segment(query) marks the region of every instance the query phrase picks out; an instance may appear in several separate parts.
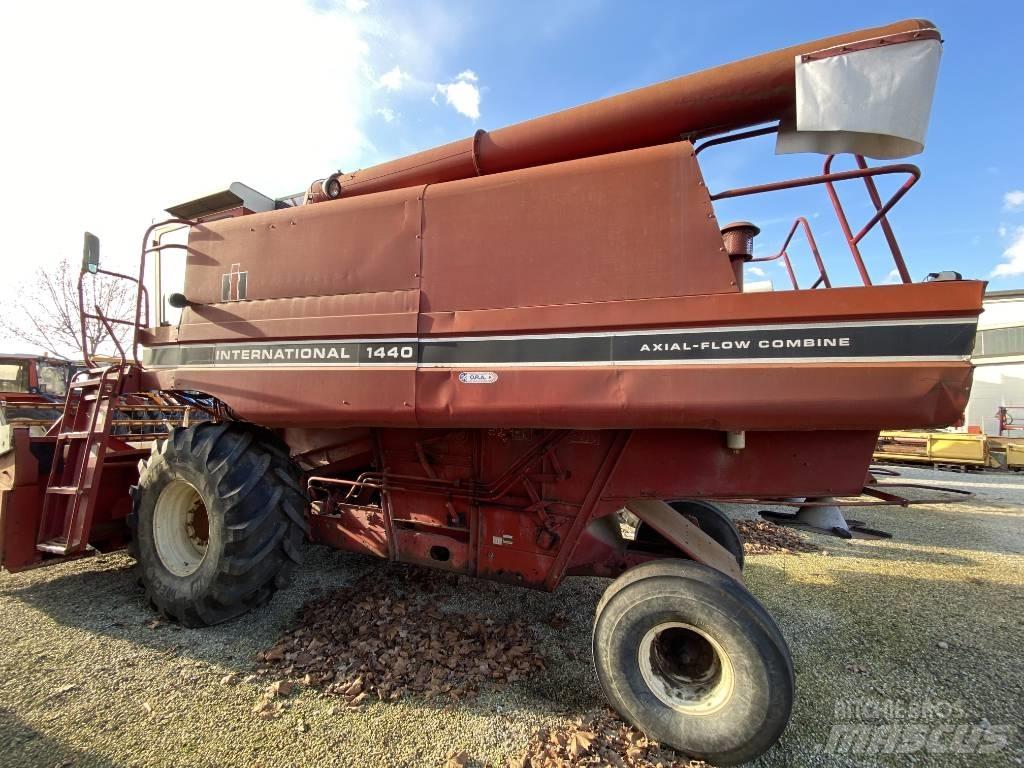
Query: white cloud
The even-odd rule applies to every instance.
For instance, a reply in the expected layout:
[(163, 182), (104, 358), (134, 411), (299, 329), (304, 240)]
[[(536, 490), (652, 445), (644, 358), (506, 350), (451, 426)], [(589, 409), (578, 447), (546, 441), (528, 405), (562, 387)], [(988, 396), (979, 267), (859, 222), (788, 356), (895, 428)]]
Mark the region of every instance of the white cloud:
[[(373, 84), (361, 74), (370, 54), (359, 19), (348, 14), (323, 12), (299, 0), (272, 2), (181, 0), (170, 15), (162, 5), (133, 2), (91, 4), (68, 0), (0, 5), (0, 29), (19, 30), (0, 46), (0, 71), (20, 73), (4, 79), (4, 112), (19, 119), (5, 121), (0, 206), (19, 226), (5, 228), (0, 306), (38, 266), (80, 254), (84, 229), (100, 235), (105, 265), (135, 268), (142, 231), (165, 208), (241, 181), (273, 197), (295, 192), (333, 169), (365, 165), (371, 150), (361, 126), (372, 113)], [(291, 65), (265, 67), (258, 78), (233, 77), (256, 50), (280, 62), (308, 62), (310, 50), (331, 52), (299, 76)], [(153, 47), (152, 37), (135, 32), (158, 28), (168, 47)], [(172, 56), (173, 40), (189, 40), (189, 55)], [(317, 128), (308, 131), (302, 122), (314, 109)], [(240, 18), (245, 20), (245, 35), (238, 34)], [(219, 77), (231, 85), (211, 87)], [(63, 193), (71, 184), (76, 191), (68, 198)], [(43, 40), (49, 54), (38, 55)]]
[(1005, 238), (1008, 233), (1007, 227), (1004, 225), (1000, 225), (997, 230), (1000, 238)]
[(1013, 190), (1004, 194), (1003, 199), (1004, 209), (1010, 211), (1016, 210), (1024, 208), (1024, 190)]
[(448, 104), (461, 114), (475, 121), (480, 118), (480, 104), (481, 96), (479, 87), (475, 84), (478, 80), (477, 75), (471, 70), (464, 70), (456, 78), (454, 82), (436, 85), (437, 92), (443, 94)]
[(397, 116), (395, 112), (391, 108), (383, 107), (378, 109), (374, 112), (379, 116), (387, 123), (391, 123), (395, 120)]
[(377, 81), (378, 87), (391, 91), (397, 91), (402, 89), (405, 84), (411, 80), (411, 76), (403, 71), (397, 65), (381, 76)]
[(900, 274), (898, 270), (895, 268), (889, 271), (885, 279), (884, 284), (898, 284), (902, 282)]
[(348, 10), (353, 13), (360, 13), (366, 9), (369, 5), (368, 0), (345, 0), (345, 5)]
[(1003, 252), (1004, 262), (997, 265), (990, 275), (992, 277), (1009, 277), (1024, 274), (1024, 226), (1018, 226), (1013, 234), (1013, 238), (1010, 244)]
[(747, 266), (746, 269), (749, 274), (755, 276), (760, 277), (764, 277), (766, 273), (762, 268), (754, 266)]

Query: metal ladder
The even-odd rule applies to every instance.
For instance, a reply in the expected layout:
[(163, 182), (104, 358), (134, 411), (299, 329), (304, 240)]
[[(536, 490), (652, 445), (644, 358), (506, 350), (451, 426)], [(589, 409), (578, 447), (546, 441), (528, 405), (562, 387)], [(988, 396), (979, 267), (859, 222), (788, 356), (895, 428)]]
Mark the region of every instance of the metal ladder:
[(43, 501), (43, 506), (36, 546), (39, 551), (52, 556), (65, 556), (86, 553), (90, 528), (99, 490), (116, 398), (121, 394), (127, 366), (123, 363), (106, 367), (89, 369), (85, 378), (75, 380), (70, 384), (54, 447), (54, 453)]

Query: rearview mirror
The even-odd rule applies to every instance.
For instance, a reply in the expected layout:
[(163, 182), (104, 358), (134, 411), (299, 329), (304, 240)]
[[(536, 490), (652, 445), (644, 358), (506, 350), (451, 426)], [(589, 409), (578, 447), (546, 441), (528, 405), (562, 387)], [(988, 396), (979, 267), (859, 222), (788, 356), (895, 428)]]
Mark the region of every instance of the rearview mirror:
[(92, 274), (97, 274), (99, 267), (99, 256), (100, 242), (98, 236), (85, 231), (84, 236), (82, 267), (82, 272), (88, 272)]

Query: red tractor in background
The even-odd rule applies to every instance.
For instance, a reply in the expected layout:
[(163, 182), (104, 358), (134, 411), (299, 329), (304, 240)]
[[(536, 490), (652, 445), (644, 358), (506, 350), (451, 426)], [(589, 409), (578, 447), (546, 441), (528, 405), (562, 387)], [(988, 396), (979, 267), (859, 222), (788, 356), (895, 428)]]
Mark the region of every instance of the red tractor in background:
[(45, 355), (0, 353), (0, 417), (9, 423), (27, 425), (43, 432), (61, 416), (68, 386), (75, 371), (75, 365), (70, 361)]
[[(124, 546), (138, 559), (148, 598), (165, 614), (191, 627), (219, 623), (261, 605), (286, 583), (308, 542), (551, 591), (572, 573), (614, 578), (596, 611), (593, 647), (598, 676), (614, 709), (657, 740), (715, 764), (743, 763), (771, 747), (787, 724), (794, 696), (793, 662), (773, 618), (743, 586), (741, 539), (715, 499), (827, 499), (861, 492), (880, 428), (945, 426), (959, 419), (970, 391), (970, 354), (985, 284), (945, 272), (912, 282), (888, 214), (921, 175), (910, 163), (869, 166), (864, 157), (895, 158), (922, 150), (941, 41), (932, 23), (914, 20), (815, 41), (591, 103), (362, 170), (318, 179), (300, 200), (269, 199), (242, 185), (168, 209), (173, 218), (147, 229), (137, 276), (101, 269), (96, 238), (87, 235), (82, 278), (127, 279), (139, 286), (135, 317), (124, 322), (87, 311), (86, 318), (130, 324), (135, 339), (114, 365), (94, 367), (70, 385), (58, 428), (42, 438), (9, 427), (0, 444), (0, 558), (12, 572)], [(779, 253), (755, 258), (753, 223), (718, 224), (714, 202), (812, 185), (826, 187), (861, 282), (853, 287), (834, 286), (805, 218), (798, 219)], [(820, 174), (711, 194), (704, 182), (697, 156), (708, 148), (778, 132), (778, 150), (827, 154)], [(145, 445), (118, 438), (109, 426), (119, 403), (144, 392), (204, 415)], [(864, 236), (882, 232), (900, 283), (874, 286), (860, 248)], [(785, 265), (792, 290), (745, 292), (744, 265), (770, 259)], [(864, 184), (873, 214), (854, 230), (835, 191), (843, 181)], [(800, 290), (787, 248), (797, 230), (808, 236), (817, 278)], [(165, 291), (162, 262), (184, 253), (181, 290)], [(887, 175), (906, 181), (885, 200), (875, 182)], [(622, 509), (640, 521), (632, 538), (619, 525)], [(832, 170), (839, 152), (852, 154), (852, 170)], [(188, 236), (182, 243), (164, 237), (175, 226)]]

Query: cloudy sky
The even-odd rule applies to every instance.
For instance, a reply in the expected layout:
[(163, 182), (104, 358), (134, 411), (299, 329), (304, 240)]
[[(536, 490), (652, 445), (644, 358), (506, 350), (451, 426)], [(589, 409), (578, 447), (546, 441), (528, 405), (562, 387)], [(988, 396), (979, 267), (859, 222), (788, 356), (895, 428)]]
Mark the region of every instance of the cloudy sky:
[[(1018, 41), (1024, 36), (1024, 12), (1019, 3), (890, 2), (768, 4), (759, 2), (688, 3), (575, 0), (556, 2), (337, 0), (177, 0), (173, 2), (4, 2), (0, 8), (0, 61), (3, 113), (0, 148), (0, 205), (4, 223), (0, 303), (42, 264), (80, 256), (83, 229), (100, 235), (106, 264), (134, 264), (142, 231), (165, 207), (241, 181), (273, 197), (292, 193), (335, 169), (351, 170), (453, 139), (781, 46), (914, 15), (937, 21), (947, 42), (925, 154), (913, 159), (925, 170), (922, 182), (897, 209), (893, 221), (915, 280), (936, 269), (956, 269), (968, 276), (992, 279), (992, 288), (1024, 287), (1024, 118)], [(827, 200), (818, 189), (722, 205), (719, 219), (746, 218), (763, 225), (762, 253), (777, 248), (795, 214), (809, 215), (824, 246), (842, 246)], [(817, 172), (821, 159), (813, 156), (774, 158), (770, 141), (708, 152), (705, 171), (712, 190)], [(877, 281), (887, 280), (889, 264), (871, 246), (868, 258)], [(853, 277), (840, 249), (830, 250), (837, 274)], [(864, 210), (853, 188), (849, 191), (851, 215)], [(782, 274), (767, 266), (765, 274), (782, 287)]]

